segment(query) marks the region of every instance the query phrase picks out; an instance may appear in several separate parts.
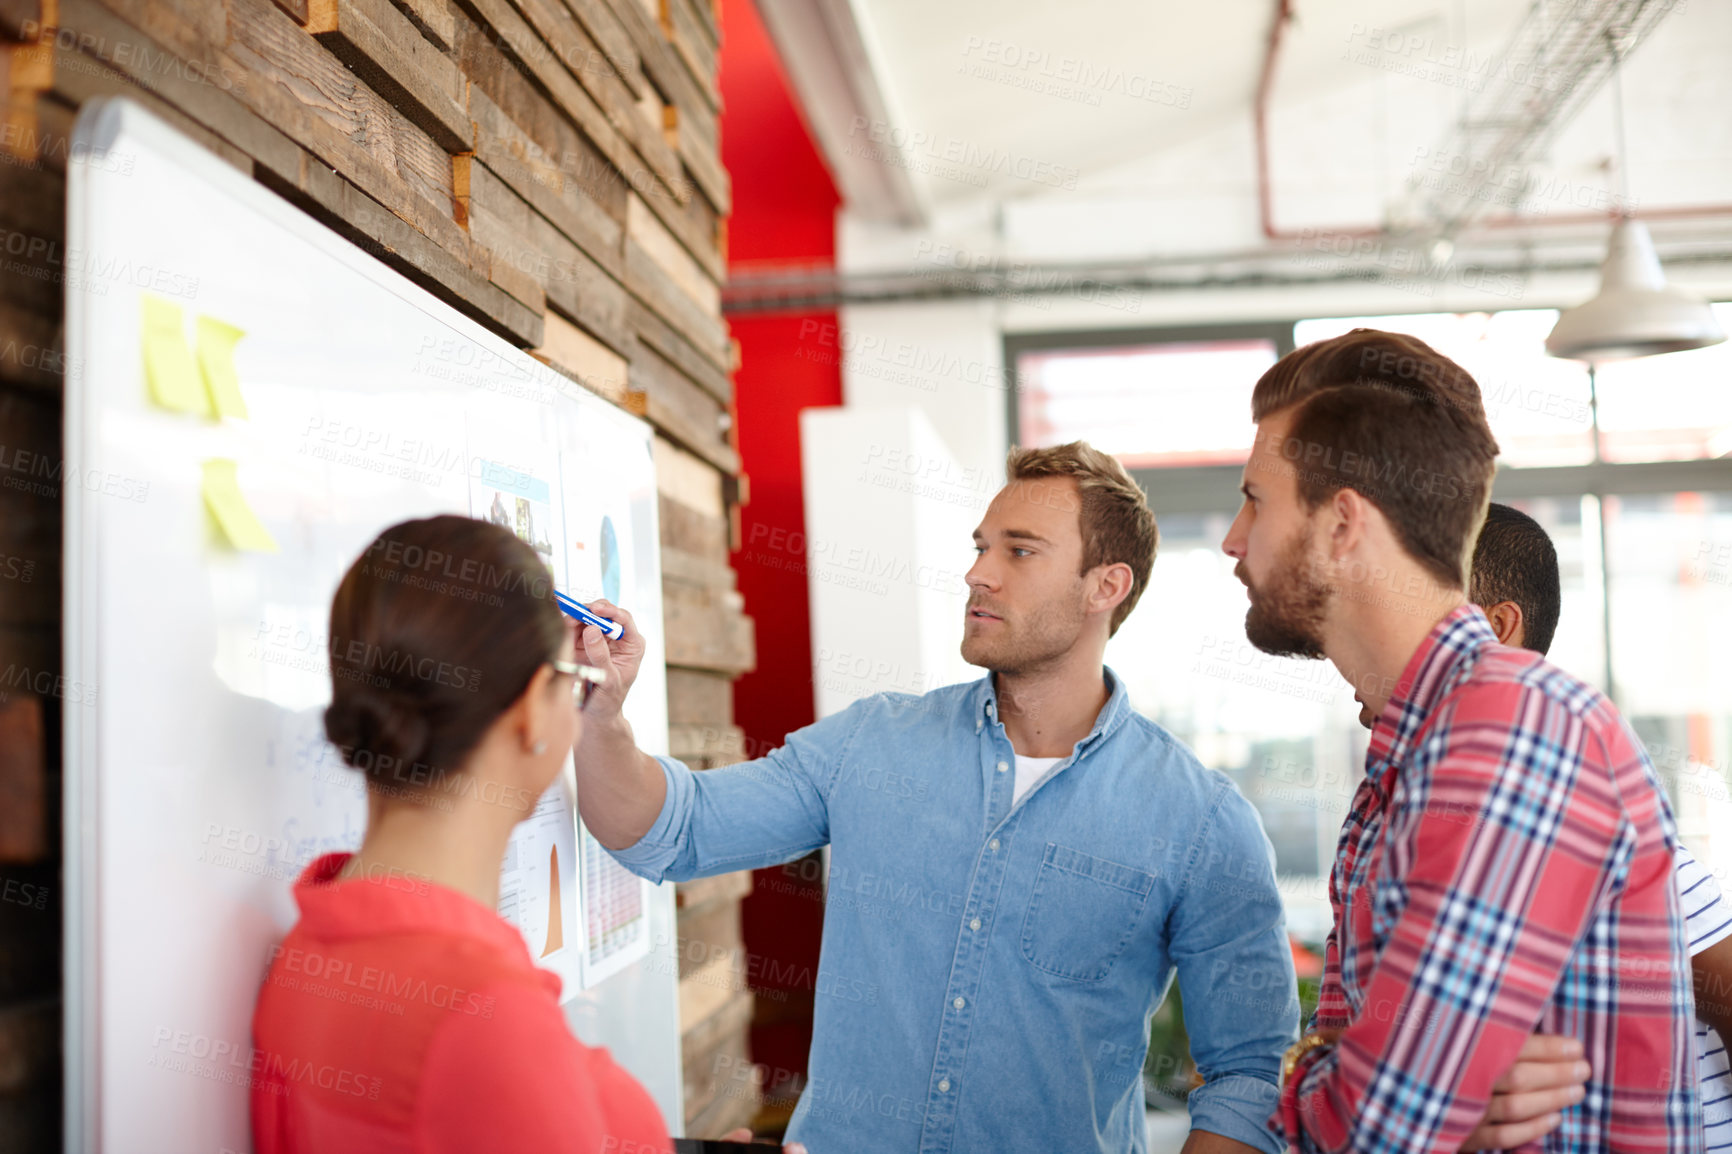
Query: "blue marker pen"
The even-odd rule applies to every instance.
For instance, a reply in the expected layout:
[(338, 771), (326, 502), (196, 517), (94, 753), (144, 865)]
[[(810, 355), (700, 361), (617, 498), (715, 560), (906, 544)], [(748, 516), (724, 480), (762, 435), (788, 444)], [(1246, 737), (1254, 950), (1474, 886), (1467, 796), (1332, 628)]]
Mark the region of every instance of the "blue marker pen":
[(615, 621), (599, 616), (574, 599), (563, 593), (555, 590), (554, 595), (559, 608), (569, 616), (584, 624), (597, 626), (609, 639), (618, 640), (623, 636), (623, 626)]

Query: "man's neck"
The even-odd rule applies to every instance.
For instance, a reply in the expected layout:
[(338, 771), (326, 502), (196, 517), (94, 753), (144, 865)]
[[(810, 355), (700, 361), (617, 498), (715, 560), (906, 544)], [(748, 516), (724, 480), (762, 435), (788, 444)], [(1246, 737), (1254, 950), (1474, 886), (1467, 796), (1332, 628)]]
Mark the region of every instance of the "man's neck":
[(1383, 711), (1414, 653), (1442, 619), (1466, 602), (1465, 595), (1459, 591), (1421, 598), (1391, 596), (1350, 599), (1337, 597), (1331, 619), (1322, 632), (1325, 655), (1376, 717)]
[(1017, 754), (1030, 757), (1068, 757), (1075, 745), (1091, 732), (1102, 708), (1110, 698), (1099, 653), (1068, 655), (1050, 667), (1014, 673), (998, 672), (993, 675), (998, 705), (998, 715)]

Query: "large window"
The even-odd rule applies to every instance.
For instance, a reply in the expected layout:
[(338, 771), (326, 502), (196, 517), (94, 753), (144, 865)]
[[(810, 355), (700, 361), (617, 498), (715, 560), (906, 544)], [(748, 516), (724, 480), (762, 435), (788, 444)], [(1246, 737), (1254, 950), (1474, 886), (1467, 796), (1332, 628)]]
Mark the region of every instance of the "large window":
[[(1160, 467), (1189, 464), (1242, 463), (1251, 448), (1251, 429), (1245, 418), (1252, 384), (1280, 355), (1273, 337), (1254, 337), (1084, 350), (1030, 352), (1020, 360), (1017, 396), (1026, 444), (1058, 444), (1080, 439), (1121, 458), (1130, 467)], [(1182, 423), (1171, 420), (1175, 411), (1186, 414)]]
[(1512, 467), (1588, 464), (1593, 458), (1589, 382), (1582, 364), (1547, 356), (1543, 342), (1558, 318), (1554, 310), (1512, 310), (1493, 314), (1424, 314), (1411, 316), (1336, 318), (1302, 321), (1295, 325), (1295, 344), (1302, 345), (1342, 334), (1356, 327), (1371, 327), (1414, 334), (1467, 369), (1480, 385), (1488, 419), (1502, 449), (1500, 463)]
[[(1598, 371), (1599, 423), (1602, 433), (1602, 454), (1605, 460), (1630, 462), (1732, 457), (1732, 341), (1704, 349), (1605, 365)], [(1713, 306), (1722, 327), (1732, 326), (1732, 302)]]
[(1606, 502), (1611, 669), (1616, 700), (1644, 743), (1670, 794), (1685, 843), (1717, 868), (1724, 887), (1732, 861), (1732, 805), (1728, 799), (1728, 767), (1732, 765), (1732, 654), (1725, 643), (1732, 638), (1732, 492), (1613, 495)]
[(1364, 755), (1366, 737), (1349, 687), (1327, 663), (1274, 658), (1255, 650), (1244, 638), (1245, 593), (1220, 545), (1233, 513), (1226, 511), (1200, 515), (1170, 514), (1160, 518), (1162, 539), (1157, 561), (1140, 604), (1108, 646), (1107, 661), (1125, 679), (1132, 704), (1190, 746), (1207, 766), (1225, 771), (1259, 810), (1275, 851), (1291, 931), (1306, 942), (1321, 942), (1331, 922), (1324, 880)]
[[(1244, 641), (1245, 596), (1220, 545), (1238, 502), (1238, 473), (1250, 445), (1249, 394), (1256, 377), (1285, 350), (1362, 326), (1410, 332), (1462, 363), (1478, 379), (1502, 454), (1493, 496), (1534, 516), (1555, 539), (1561, 564), (1564, 607), (1550, 659), (1612, 695), (1646, 746), (1669, 791), (1686, 843), (1728, 883), (1732, 881), (1732, 652), (1721, 642), (1732, 630), (1732, 345), (1603, 366), (1592, 381), (1584, 365), (1545, 356), (1542, 342), (1557, 318), (1549, 309), (1510, 312), (1314, 319), (1291, 324), (1132, 334), (1020, 336), (1007, 339), (1006, 359), (1019, 373), (1012, 418), (1024, 445), (1050, 444), (1081, 437), (1118, 455), (1141, 481), (1161, 522), (1162, 544), (1149, 589), (1108, 650), (1108, 661), (1125, 678), (1134, 704), (1191, 746), (1206, 764), (1230, 774), (1258, 809), (1274, 846), (1291, 928), (1303, 941), (1318, 943), (1329, 923), (1325, 884), (1342, 818), (1362, 770), (1366, 737), (1349, 690), (1327, 663), (1271, 659)], [(1732, 325), (1732, 306), (1719, 305), (1723, 322)]]

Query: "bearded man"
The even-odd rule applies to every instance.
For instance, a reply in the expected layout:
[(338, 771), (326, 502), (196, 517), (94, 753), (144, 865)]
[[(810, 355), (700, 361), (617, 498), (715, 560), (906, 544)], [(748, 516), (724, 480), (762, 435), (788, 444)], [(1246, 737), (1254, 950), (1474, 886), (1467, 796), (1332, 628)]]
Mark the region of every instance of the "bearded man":
[(1606, 697), (1532, 652), (1504, 646), (1465, 592), (1469, 556), (1486, 512), (1497, 448), (1471, 376), (1416, 338), (1363, 329), (1297, 350), (1271, 368), (1252, 390), (1256, 443), (1243, 474), (1244, 503), (1223, 544), (1248, 592), (1247, 639), (1268, 653), (1331, 660), (1375, 720), (1365, 770), (1342, 833), (1329, 887), (1334, 914), (1319, 1005), (1305, 1035), (1286, 1055), (1277, 1125), (1296, 1151), (1477, 1149), (1496, 1088), (1537, 1032), (1579, 1041), (1586, 1068), (1572, 1102), (1538, 1120), (1535, 1136), (1546, 1151), (1701, 1151), (1704, 1136), (1693, 1061), (1690, 971), (1672, 865), (1677, 838), (1665, 797), (1641, 743)]

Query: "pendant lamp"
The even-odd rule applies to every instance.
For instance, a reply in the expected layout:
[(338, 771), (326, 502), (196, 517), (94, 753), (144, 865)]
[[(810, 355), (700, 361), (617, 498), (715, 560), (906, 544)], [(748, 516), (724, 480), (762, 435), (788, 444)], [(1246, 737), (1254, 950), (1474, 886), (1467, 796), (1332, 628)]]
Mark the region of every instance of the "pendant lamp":
[(1646, 226), (1626, 212), (1629, 204), (1619, 45), (1615, 35), (1608, 29), (1608, 45), (1612, 58), (1611, 82), (1621, 203), (1627, 208), (1613, 226), (1596, 297), (1562, 313), (1544, 345), (1550, 355), (1593, 362), (1632, 358), (1699, 348), (1723, 342), (1727, 337), (1707, 302), (1668, 285)]
[(1602, 269), (1600, 290), (1592, 300), (1563, 312), (1544, 345), (1553, 356), (1593, 361), (1617, 360), (1705, 347), (1724, 341), (1727, 336), (1707, 302), (1668, 285), (1645, 224), (1624, 216), (1615, 223)]

